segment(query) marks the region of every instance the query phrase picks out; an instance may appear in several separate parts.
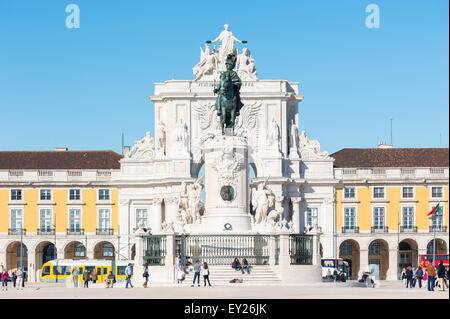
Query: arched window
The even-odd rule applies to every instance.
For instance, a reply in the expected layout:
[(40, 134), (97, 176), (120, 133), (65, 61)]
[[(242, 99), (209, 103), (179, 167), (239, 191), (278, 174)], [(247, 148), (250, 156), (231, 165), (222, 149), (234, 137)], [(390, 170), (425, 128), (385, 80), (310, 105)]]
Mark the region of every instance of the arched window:
[(85, 252), (85, 246), (83, 244), (79, 243), (74, 246), (74, 256), (79, 257), (85, 257), (86, 253)]
[(113, 257), (114, 253), (114, 249), (113, 245), (109, 243), (105, 243), (102, 248), (102, 256), (105, 257)]
[(346, 241), (341, 244), (341, 248), (340, 255), (344, 255), (349, 256), (347, 255), (352, 255), (352, 242), (348, 241)]
[(380, 255), (380, 243), (378, 242), (374, 242), (370, 244), (369, 249), (369, 255)]

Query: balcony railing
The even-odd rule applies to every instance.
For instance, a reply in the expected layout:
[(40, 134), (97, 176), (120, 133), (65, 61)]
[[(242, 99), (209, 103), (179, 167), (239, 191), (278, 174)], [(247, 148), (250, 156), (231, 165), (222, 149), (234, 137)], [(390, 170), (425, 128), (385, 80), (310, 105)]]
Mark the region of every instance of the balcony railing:
[(96, 235), (113, 235), (114, 233), (114, 232), (113, 228), (97, 228), (96, 231)]
[(82, 228), (68, 228), (66, 232), (67, 235), (84, 235), (84, 229)]
[(343, 234), (344, 233), (359, 233), (359, 226), (347, 227), (349, 226), (343, 226), (341, 230)]
[(371, 232), (374, 233), (387, 233), (388, 231), (388, 227), (386, 226), (372, 226), (371, 228)]
[(8, 235), (21, 235), (21, 232), (23, 236), (24, 235), (26, 234), (26, 229), (22, 228), (24, 229), (16, 228), (9, 228), (8, 231)]
[(409, 233), (416, 232), (418, 231), (418, 227), (416, 226), (400, 226), (400, 232), (403, 233)]
[(434, 225), (436, 226), (431, 225), (429, 228), (429, 232), (435, 232), (433, 231), (440, 232), (447, 232), (447, 226), (443, 225)]
[(37, 231), (37, 235), (54, 235), (55, 233), (55, 229), (53, 228), (38, 228)]

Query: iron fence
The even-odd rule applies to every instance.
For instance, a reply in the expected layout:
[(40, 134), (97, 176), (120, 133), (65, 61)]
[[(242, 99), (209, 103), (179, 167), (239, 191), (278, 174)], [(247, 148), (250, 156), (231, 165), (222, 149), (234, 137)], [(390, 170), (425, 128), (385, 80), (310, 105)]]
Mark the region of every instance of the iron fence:
[(313, 245), (313, 241), (312, 243), (313, 237), (310, 235), (304, 235), (294, 234), (290, 236), (290, 250), (291, 264), (296, 265), (312, 265)]
[(165, 265), (166, 247), (166, 235), (152, 235), (150, 236), (144, 236), (143, 238), (144, 262), (151, 266), (161, 266)]
[[(266, 235), (189, 235), (184, 238), (184, 255), (187, 264), (194, 263), (197, 259), (202, 262), (206, 262), (211, 265), (231, 265), (235, 257), (241, 260), (245, 257), (250, 265), (269, 265), (269, 250), (270, 236)], [(183, 248), (182, 242), (180, 242), (180, 249)]]

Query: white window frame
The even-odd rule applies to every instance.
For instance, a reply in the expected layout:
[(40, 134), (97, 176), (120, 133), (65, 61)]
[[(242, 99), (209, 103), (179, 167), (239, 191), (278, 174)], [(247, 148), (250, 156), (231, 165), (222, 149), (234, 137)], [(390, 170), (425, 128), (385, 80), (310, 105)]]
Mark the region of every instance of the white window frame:
[[(100, 201), (111, 201), (111, 189), (107, 188), (100, 188), (98, 189), (97, 190), (97, 200)], [(110, 198), (106, 199), (100, 199), (100, 191), (102, 190), (107, 190), (108, 192), (108, 197)]]
[(83, 228), (83, 211), (82, 207), (78, 206), (70, 206), (69, 208), (68, 206), (67, 217), (67, 228), (70, 232), (70, 230), (75, 230), (75, 228), (71, 228), (70, 217), (70, 211), (73, 210), (79, 210), (80, 212), (80, 232)]
[(13, 211), (21, 211), (21, 228), (24, 229), (24, 217), (25, 211), (23, 207), (11, 207), (9, 211), (9, 225), (11, 230), (15, 230), (18, 228), (14, 228), (13, 229), (12, 224)]
[[(348, 187), (344, 186), (343, 189), (343, 200), (356, 200), (357, 198), (357, 188), (353, 186), (351, 187)], [(345, 194), (345, 189), (349, 189), (352, 188), (354, 191), (354, 197), (346, 197)]]
[(355, 230), (358, 226), (357, 217), (357, 206), (353, 205), (343, 205), (343, 212), (342, 210), (343, 216), (343, 222), (342, 224), (345, 229), (345, 218), (346, 218), (345, 214), (345, 210), (348, 209), (353, 208), (354, 210), (354, 228)]
[[(372, 187), (372, 199), (375, 200), (385, 200), (386, 198), (386, 191), (387, 193), (386, 187), (382, 186), (376, 186)], [(382, 188), (383, 190), (383, 197), (375, 197), (375, 189), (377, 188)]]
[[(317, 221), (318, 226), (320, 226), (319, 223), (319, 211), (320, 207), (318, 206), (307, 206), (305, 212), (305, 227), (312, 227), (313, 225), (314, 224), (310, 225), (308, 223), (308, 209), (316, 209), (317, 212), (315, 217)], [(314, 219), (315, 218), (313, 218), (312, 223)]]
[[(401, 198), (407, 200), (411, 200), (416, 198), (416, 192), (415, 187), (411, 186), (402, 186), (401, 189)], [(403, 189), (405, 188), (412, 188), (412, 195), (413, 193), (412, 197), (404, 197), (404, 194)]]
[[(23, 201), (24, 199), (24, 190), (19, 188), (14, 188), (10, 190), (10, 197), (9, 197), (11, 201)], [(21, 196), (21, 198), (19, 199), (13, 199), (12, 196), (12, 192), (17, 190), (20, 190)]]
[[(74, 202), (75, 201), (82, 201), (82, 189), (80, 188), (69, 188), (67, 194), (68, 192), (68, 201)], [(80, 193), (80, 198), (78, 199), (71, 199), (70, 196), (70, 191), (72, 190), (78, 190)]]
[[(39, 189), (39, 201), (52, 201), (53, 199), (53, 190), (51, 189), (45, 188), (41, 188), (43, 189)], [(41, 196), (42, 195), (41, 192), (43, 191), (49, 191), (50, 193), (50, 199), (42, 199)]]
[[(441, 223), (441, 227), (444, 227), (445, 225), (445, 207), (444, 203), (441, 202), (437, 203), (430, 204), (429, 212), (430, 211), (438, 204), (439, 204), (442, 214)], [(433, 226), (433, 219), (430, 215), (431, 218), (429, 218), (429, 225), (430, 227)]]
[(50, 229), (53, 229), (54, 222), (53, 213), (53, 209), (50, 207), (44, 207), (40, 206), (38, 210), (39, 210), (39, 229), (42, 229), (42, 217), (41, 212), (42, 210), (46, 210), (50, 211)]
[[(444, 192), (445, 194), (444, 187), (442, 186), (430, 186), (430, 200), (440, 200), (444, 199)], [(441, 191), (442, 196), (440, 197), (433, 197), (433, 191), (432, 193), (433, 188), (441, 188), (442, 192)]]
[[(407, 208), (412, 208), (412, 227), (413, 229), (416, 225), (416, 209), (415, 205), (401, 205), (401, 215), (400, 226), (404, 228), (405, 229), (405, 226), (403, 222), (404, 220), (404, 209)], [(410, 229), (411, 228), (406, 228), (406, 229)]]
[(146, 207), (137, 207), (134, 209), (135, 215), (134, 221), (135, 223), (135, 227), (137, 230), (138, 226), (138, 211), (140, 210), (144, 210), (146, 211), (145, 216), (146, 214), (145, 220), (146, 218), (146, 223), (144, 224), (144, 228), (148, 228), (149, 226), (149, 209)]
[[(97, 229), (102, 230), (108, 230), (113, 228), (112, 225), (112, 208), (110, 207), (98, 207), (97, 210)], [(100, 211), (102, 210), (108, 210), (109, 212), (109, 227), (107, 228), (101, 228), (100, 225)]]
[(386, 227), (386, 223), (387, 211), (386, 205), (373, 205), (372, 208), (372, 227), (376, 227), (375, 222), (374, 224), (375, 218), (375, 208), (383, 208), (384, 212), (383, 221), (383, 226), (381, 227), (385, 228)]

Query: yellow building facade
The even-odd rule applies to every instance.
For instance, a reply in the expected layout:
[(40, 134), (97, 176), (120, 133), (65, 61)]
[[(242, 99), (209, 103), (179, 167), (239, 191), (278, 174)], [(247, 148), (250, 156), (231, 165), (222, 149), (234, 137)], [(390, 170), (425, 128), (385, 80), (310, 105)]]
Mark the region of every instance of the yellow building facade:
[[(339, 180), (335, 192), (335, 213), (338, 256), (349, 262), (353, 279), (360, 278), (363, 271), (370, 271), (382, 279), (396, 279), (403, 267), (411, 266), (416, 267), (420, 266), (421, 256), (433, 253), (433, 243), (436, 238), (435, 254), (448, 254), (449, 203), (448, 166), (448, 149), (344, 149), (332, 155), (335, 159), (335, 176)], [(426, 215), (438, 204), (441, 210), (432, 217)]]

